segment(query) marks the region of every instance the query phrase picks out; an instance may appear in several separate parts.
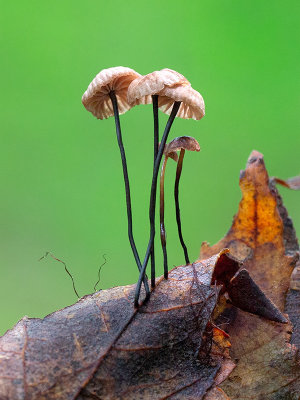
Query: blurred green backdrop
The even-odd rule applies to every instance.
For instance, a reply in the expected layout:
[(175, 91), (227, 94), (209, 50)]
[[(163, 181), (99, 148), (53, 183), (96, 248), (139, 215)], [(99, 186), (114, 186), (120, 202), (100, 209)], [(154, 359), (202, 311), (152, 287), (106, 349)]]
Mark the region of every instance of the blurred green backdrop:
[[(0, 334), (24, 316), (41, 317), (76, 300), (68, 277), (60, 264), (51, 259), (37, 260), (47, 251), (64, 260), (72, 272), (80, 295), (91, 294), (104, 253), (108, 261), (101, 273), (100, 288), (133, 283), (137, 280), (137, 272), (128, 242), (123, 181), (113, 119), (98, 121), (81, 105), (81, 96), (94, 76), (103, 68), (121, 65), (130, 67), (143, 74), (166, 67), (174, 69), (185, 75), (206, 100), (206, 117), (200, 121), (176, 120), (170, 138), (180, 135), (196, 136), (203, 151), (186, 155), (181, 185), (181, 201), (184, 235), (192, 259), (196, 259), (203, 239), (214, 243), (225, 234), (237, 209), (240, 196), (238, 184), (239, 170), (243, 169), (251, 149), (262, 151), (270, 174), (285, 178), (299, 173), (299, 111), (300, 90), (299, 79), (300, 59), (299, 48), (300, 4), (298, 0), (269, 2), (229, 0), (176, 2), (172, 1), (80, 1), (72, 0), (44, 2), (16, 0), (3, 3), (1, 9), (1, 127), (0, 168), (2, 192), (0, 199), (1, 225), (0, 258), (1, 262), (0, 301), (1, 313)], [(143, 254), (148, 240), (148, 207), (152, 160), (152, 106), (139, 106), (121, 117), (132, 187), (134, 230), (139, 251)], [(184, 260), (176, 232), (173, 198), (174, 163), (170, 160), (167, 170), (166, 219), (170, 266), (182, 264)], [(280, 189), (296, 227), (300, 232), (299, 193)], [(161, 274), (161, 252), (157, 241), (157, 258)], [(160, 113), (161, 128), (167, 120), (166, 116)]]

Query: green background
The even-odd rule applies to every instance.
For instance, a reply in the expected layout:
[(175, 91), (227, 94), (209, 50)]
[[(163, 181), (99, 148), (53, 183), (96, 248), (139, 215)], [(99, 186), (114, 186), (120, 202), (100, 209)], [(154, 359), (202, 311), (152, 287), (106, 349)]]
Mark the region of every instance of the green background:
[[(89, 83), (101, 69), (119, 65), (131, 67), (142, 74), (167, 67), (177, 70), (186, 76), (206, 100), (206, 116), (200, 121), (176, 119), (170, 138), (188, 134), (197, 138), (202, 152), (186, 154), (181, 184), (181, 204), (184, 236), (193, 260), (197, 258), (202, 240), (215, 243), (225, 234), (237, 209), (240, 198), (238, 183), (239, 171), (244, 168), (250, 152), (255, 148), (263, 153), (270, 174), (285, 178), (299, 174), (299, 67), (300, 1), (229, 0), (176, 2), (171, 0), (146, 2), (136, 1), (16, 1), (3, 3), (1, 7), (1, 122), (0, 171), (1, 185), (0, 210), (0, 279), (1, 334), (23, 316), (40, 317), (76, 301), (70, 281), (61, 264), (51, 259), (37, 260), (47, 251), (64, 260), (73, 274), (80, 294), (91, 294), (104, 253), (108, 261), (102, 270), (100, 288), (135, 283), (138, 275), (128, 243), (123, 180), (113, 118), (101, 122), (85, 110), (81, 103), (81, 97)], [(152, 161), (152, 106), (138, 106), (121, 117), (132, 187), (134, 231), (139, 250), (143, 255), (148, 239), (148, 207)], [(177, 236), (173, 200), (173, 182), (176, 164), (171, 160), (167, 168), (166, 220), (170, 266), (185, 263)], [(299, 193), (280, 189), (287, 207), (296, 227), (300, 232)], [(157, 256), (160, 275), (162, 256), (157, 239)], [(161, 128), (168, 118), (160, 112)]]

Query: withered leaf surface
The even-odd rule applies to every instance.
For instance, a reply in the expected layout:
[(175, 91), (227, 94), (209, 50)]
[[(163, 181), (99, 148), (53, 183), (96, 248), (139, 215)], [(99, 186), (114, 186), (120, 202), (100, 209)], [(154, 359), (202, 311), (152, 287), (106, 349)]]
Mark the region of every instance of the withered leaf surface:
[(204, 400), (231, 400), (225, 393), (223, 390), (217, 387), (213, 387), (215, 388), (210, 389), (204, 398)]
[[(250, 154), (246, 170), (241, 172), (240, 181), (242, 196), (238, 212), (228, 233), (220, 242), (211, 247), (206, 243), (202, 244), (200, 259), (209, 257), (226, 247), (240, 260), (244, 262), (243, 266), (263, 291), (275, 304), (282, 312), (285, 307), (285, 301), (290, 283), (290, 277), (297, 260), (299, 248), (293, 227), (274, 184), (269, 184), (269, 179), (264, 163), (262, 154), (255, 151)], [(237, 366), (226, 380), (220, 386), (232, 400), (244, 400), (248, 399), (265, 400), (277, 400), (282, 399), (299, 400), (300, 386), (300, 370), (298, 349), (295, 344), (299, 344), (299, 334), (290, 344), (291, 334), (293, 328), (291, 324), (284, 325), (264, 320), (260, 317), (245, 313), (225, 303), (215, 313), (216, 323), (223, 324), (224, 328), (229, 334), (232, 345), (230, 353), (232, 358), (237, 362)], [(295, 303), (295, 298), (290, 298), (290, 304), (285, 310), (289, 315), (299, 333), (299, 312), (294, 312), (294, 316), (290, 313)], [(298, 329), (295, 323), (298, 319)]]
[[(214, 383), (214, 379), (226, 357), (222, 352), (211, 354), (209, 344), (203, 342), (204, 333), (216, 304), (222, 285), (211, 285), (212, 275), (221, 280), (219, 271), (223, 271), (225, 265), (229, 266), (229, 273), (223, 274), (229, 281), (240, 265), (224, 251), (203, 262), (175, 268), (170, 273), (168, 281), (160, 279), (149, 301), (137, 310), (133, 308), (134, 285), (105, 290), (85, 297), (73, 305), (41, 319), (24, 318), (0, 339), (0, 399), (28, 399), (32, 400), (55, 399), (160, 399), (164, 398), (177, 399), (201, 399)], [(232, 361), (231, 368), (223, 369), (224, 379), (232, 368)]]

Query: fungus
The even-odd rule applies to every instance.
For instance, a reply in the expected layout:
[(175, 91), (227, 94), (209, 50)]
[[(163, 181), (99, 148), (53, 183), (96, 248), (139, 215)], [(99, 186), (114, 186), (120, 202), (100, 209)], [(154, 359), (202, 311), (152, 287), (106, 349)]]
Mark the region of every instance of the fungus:
[[(172, 158), (177, 164), (175, 184), (174, 190), (176, 213), (176, 218), (180, 242), (184, 253), (186, 264), (190, 264), (187, 248), (184, 242), (182, 233), (179, 200), (179, 183), (181, 175), (185, 150), (199, 152), (200, 148), (199, 144), (195, 138), (188, 136), (182, 136), (174, 139), (168, 144), (166, 146), (164, 152), (165, 156), (161, 170), (160, 183), (160, 225), (161, 241), (164, 259), (164, 277), (168, 279), (168, 267), (166, 245), (166, 240), (164, 218), (164, 178), (166, 165), (168, 158)], [(180, 151), (180, 155), (178, 160), (177, 151)]]
[(165, 171), (168, 158), (172, 158), (176, 163), (178, 161), (178, 157), (177, 153), (169, 149), (169, 145), (173, 142), (168, 143), (170, 144), (166, 144), (164, 151), (164, 155), (165, 155), (161, 169), (160, 180), (160, 235), (164, 261), (164, 278), (167, 279), (168, 277), (168, 264), (167, 257), (166, 242), (166, 238), (164, 218), (164, 183)]
[(181, 245), (183, 249), (185, 258), (186, 264), (190, 263), (188, 255), (187, 248), (184, 242), (182, 234), (181, 222), (179, 202), (179, 185), (182, 169), (183, 161), (185, 153), (185, 150), (191, 151), (195, 151), (199, 152), (200, 148), (199, 144), (195, 138), (187, 136), (177, 138), (173, 140), (174, 148), (176, 145), (176, 151), (180, 150), (180, 153), (177, 165), (176, 174), (175, 184), (174, 189), (175, 205), (176, 209), (176, 218), (178, 230), (178, 233)]
[(181, 105), (176, 116), (185, 119), (189, 119), (200, 120), (205, 114), (205, 106), (203, 98), (200, 93), (193, 89), (192, 87), (184, 85), (179, 85), (172, 87), (166, 87), (162, 92), (159, 97), (159, 107), (161, 111), (169, 115), (170, 115), (174, 101), (181, 101)]
[[(127, 93), (130, 83), (142, 76), (130, 68), (122, 67), (115, 67), (100, 71), (92, 81), (85, 92), (82, 97), (82, 102), (85, 108), (93, 114), (97, 119), (105, 119), (114, 115), (117, 139), (121, 155), (125, 187), (128, 225), (128, 234), (129, 240), (135, 260), (140, 272), (142, 267), (133, 236), (132, 225), (132, 214), (130, 189), (125, 151), (122, 138), (119, 115), (124, 113), (129, 110), (133, 106), (127, 102)], [(143, 276), (144, 284), (147, 295), (150, 293), (147, 280)]]
[[(201, 95), (187, 84), (183, 83), (172, 87), (164, 87), (158, 94), (158, 107), (164, 112), (170, 115), (159, 148), (154, 167), (151, 188), (149, 213), (151, 230), (150, 228), (150, 236), (147, 249), (137, 285), (135, 295), (135, 306), (138, 306), (138, 301), (141, 287), (141, 283), (144, 277), (147, 265), (154, 241), (155, 233), (154, 219), (156, 192), (157, 179), (159, 167), (167, 139), (174, 120), (178, 112), (180, 111), (178, 116), (185, 119), (191, 118), (196, 119), (201, 119), (205, 114), (205, 110), (204, 101)], [(151, 271), (151, 283), (153, 286), (153, 271)], [(155, 283), (155, 270), (154, 272), (154, 285)]]
[[(128, 103), (133, 105), (144, 104), (153, 104), (154, 130), (154, 165), (158, 153), (159, 135), (158, 104), (160, 92), (167, 87), (171, 87), (177, 85), (181, 85), (190, 86), (190, 84), (184, 76), (173, 70), (165, 68), (159, 71), (155, 71), (144, 76), (141, 76), (133, 81), (129, 86), (127, 95)], [(151, 286), (155, 287), (155, 265), (154, 244), (151, 250)], [(150, 204), (150, 208), (152, 213), (149, 217), (150, 221), (150, 229), (154, 229), (155, 221), (155, 210), (156, 188), (155, 185), (154, 204)]]

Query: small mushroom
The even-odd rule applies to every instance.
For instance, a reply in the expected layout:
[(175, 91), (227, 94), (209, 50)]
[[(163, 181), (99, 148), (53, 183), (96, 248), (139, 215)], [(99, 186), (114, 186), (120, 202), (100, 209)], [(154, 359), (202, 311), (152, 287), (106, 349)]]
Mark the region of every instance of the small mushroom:
[[(205, 108), (204, 101), (201, 95), (193, 89), (187, 84), (181, 84), (171, 87), (166, 87), (159, 92), (158, 105), (162, 111), (170, 115), (159, 148), (154, 167), (153, 174), (150, 198), (149, 216), (150, 218), (150, 237), (146, 253), (136, 288), (135, 297), (135, 305), (138, 306), (138, 301), (141, 287), (141, 283), (144, 277), (147, 265), (154, 241), (155, 234), (154, 217), (155, 208), (156, 190), (158, 172), (163, 152), (171, 127), (178, 112), (181, 110), (179, 117), (187, 119), (189, 118), (200, 119), (205, 115)], [(153, 280), (153, 271), (151, 271), (151, 281), (152, 285), (155, 284), (155, 277)]]
[[(90, 84), (82, 97), (82, 102), (86, 109), (92, 113), (97, 119), (104, 119), (114, 115), (115, 121), (117, 139), (121, 155), (126, 196), (127, 213), (128, 223), (128, 236), (135, 260), (140, 272), (142, 267), (133, 236), (132, 225), (132, 214), (130, 189), (125, 151), (122, 138), (119, 115), (124, 113), (133, 106), (127, 102), (127, 94), (128, 88), (132, 81), (142, 76), (130, 68), (120, 66), (103, 70), (99, 72)], [(150, 293), (147, 280), (143, 278), (147, 296)]]
[[(173, 70), (165, 68), (159, 71), (155, 71), (144, 76), (142, 76), (134, 80), (129, 86), (127, 95), (128, 103), (133, 105), (142, 104), (149, 104), (153, 103), (154, 129), (154, 165), (158, 153), (159, 133), (158, 106), (159, 93), (166, 87), (171, 87), (175, 85), (183, 85), (190, 86), (190, 84), (183, 75)], [(155, 287), (155, 266), (154, 245), (151, 251), (151, 286)], [(155, 204), (149, 206), (152, 210), (152, 214), (150, 217), (150, 224), (154, 226), (155, 224)], [(154, 198), (156, 198), (156, 192)]]
[[(199, 144), (195, 138), (188, 136), (182, 136), (174, 139), (167, 145), (164, 152), (165, 156), (161, 171), (160, 182), (160, 223), (161, 241), (164, 257), (164, 276), (167, 280), (168, 274), (168, 267), (166, 245), (164, 217), (164, 178), (166, 165), (168, 158), (174, 159), (177, 163), (175, 186), (174, 191), (176, 211), (176, 217), (180, 242), (183, 249), (186, 263), (190, 264), (187, 248), (184, 242), (182, 233), (179, 200), (179, 182), (180, 180), (185, 150), (199, 152), (200, 148)], [(180, 151), (180, 155), (178, 160), (177, 151)]]
[(168, 277), (168, 264), (167, 257), (166, 242), (166, 238), (164, 218), (164, 183), (165, 171), (168, 158), (172, 158), (176, 163), (178, 161), (178, 157), (177, 153), (173, 151), (169, 151), (169, 144), (166, 144), (164, 152), (164, 158), (163, 163), (161, 168), (160, 181), (160, 235), (164, 261), (164, 276), (166, 280)]

